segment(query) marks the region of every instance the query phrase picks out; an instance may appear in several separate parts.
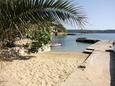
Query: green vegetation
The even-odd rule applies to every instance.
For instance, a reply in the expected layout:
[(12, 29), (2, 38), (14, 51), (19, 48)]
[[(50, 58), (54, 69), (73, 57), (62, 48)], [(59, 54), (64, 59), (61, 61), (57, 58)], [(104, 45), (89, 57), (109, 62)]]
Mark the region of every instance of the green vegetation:
[(31, 39), (32, 40), (34, 41), (30, 44), (28, 44), (24, 46), (28, 51), (28, 52), (32, 52), (33, 53), (38, 52), (38, 49), (42, 47), (44, 45), (49, 44), (51, 40), (51, 36), (49, 30), (50, 29), (43, 27), (45, 28), (40, 28), (37, 30), (33, 31), (29, 31), (26, 36), (26, 37)]
[(55, 28), (54, 29), (58, 31), (56, 32), (66, 32), (66, 28), (61, 24), (55, 25)]
[[(60, 21), (67, 22), (72, 22), (74, 21), (77, 25), (81, 27), (82, 26), (86, 23), (86, 19), (85, 15), (81, 12), (81, 9), (77, 6), (72, 5), (71, 1), (69, 0), (0, 0), (0, 38), (1, 44), (10, 46), (14, 46), (13, 44), (15, 40), (15, 38), (20, 37), (18, 38), (23, 38), (27, 37), (27, 35), (31, 34), (29, 37), (33, 40), (38, 42), (34, 42), (30, 45), (34, 47), (38, 47), (39, 47), (44, 44), (48, 43), (49, 40), (50, 42), (49, 33), (46, 31), (50, 32), (50, 27), (55, 24), (53, 23), (58, 23), (60, 29)], [(35, 28), (32, 30), (33, 29), (29, 27), (31, 26), (36, 26), (40, 28)], [(32, 50), (34, 49), (32, 48), (31, 48)], [(30, 32), (28, 31), (32, 31)], [(29, 34), (27, 33), (29, 32)], [(36, 46), (34, 46), (35, 44)], [(39, 48), (35, 48), (37, 49)]]

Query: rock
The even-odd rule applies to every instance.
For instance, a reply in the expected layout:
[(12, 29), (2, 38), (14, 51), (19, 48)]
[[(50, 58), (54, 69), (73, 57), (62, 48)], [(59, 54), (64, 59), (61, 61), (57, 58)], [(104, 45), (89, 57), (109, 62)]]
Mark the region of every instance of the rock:
[(15, 45), (18, 46), (22, 46), (27, 44), (28, 42), (28, 44), (32, 42), (32, 40), (28, 39), (19, 39), (15, 41)]

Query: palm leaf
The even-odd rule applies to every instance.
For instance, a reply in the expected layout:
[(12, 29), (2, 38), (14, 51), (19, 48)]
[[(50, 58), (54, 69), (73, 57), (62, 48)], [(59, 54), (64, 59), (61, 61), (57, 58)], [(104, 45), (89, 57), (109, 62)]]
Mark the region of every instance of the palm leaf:
[(71, 20), (77, 23), (78, 26), (84, 26), (86, 22), (86, 16), (82, 13), (80, 8), (78, 7), (80, 6), (75, 7), (77, 6), (72, 5), (70, 0), (3, 0), (5, 1), (0, 1), (0, 26), (1, 32), (0, 32), (3, 37), (7, 33), (9, 34), (8, 38), (13, 35), (10, 35), (14, 33), (16, 34), (20, 34), (22, 36), (24, 33), (25, 35), (25, 26), (29, 25), (30, 24), (37, 24), (43, 26), (45, 25), (46, 21), (49, 22), (57, 22), (62, 21), (66, 22), (67, 21), (71, 22)]

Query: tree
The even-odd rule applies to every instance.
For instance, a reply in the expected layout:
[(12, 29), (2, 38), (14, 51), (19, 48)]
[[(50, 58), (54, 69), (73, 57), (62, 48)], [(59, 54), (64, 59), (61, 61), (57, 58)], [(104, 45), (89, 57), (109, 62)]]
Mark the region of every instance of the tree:
[(71, 1), (69, 0), (0, 0), (0, 40), (1, 42), (5, 42), (7, 41), (12, 43), (17, 36), (21, 38), (23, 38), (26, 34), (26, 33), (29, 29), (30, 25), (38, 24), (38, 27), (49, 27), (52, 23), (56, 22), (60, 23), (58, 22), (62, 21), (66, 22), (71, 21), (69, 22), (74, 21), (79, 26), (81, 27), (82, 26), (86, 23), (86, 17), (81, 11), (80, 7), (72, 5)]

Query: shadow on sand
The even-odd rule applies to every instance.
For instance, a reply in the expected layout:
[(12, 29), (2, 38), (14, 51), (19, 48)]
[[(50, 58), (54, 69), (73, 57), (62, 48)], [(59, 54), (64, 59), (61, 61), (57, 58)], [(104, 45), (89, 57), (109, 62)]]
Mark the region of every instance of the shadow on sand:
[(15, 57), (9, 55), (9, 56), (4, 55), (0, 55), (0, 61), (10, 61), (8, 62), (15, 60), (28, 60), (35, 57), (36, 56), (22, 56), (17, 54)]
[(30, 56), (30, 55), (25, 53), (25, 51), (22, 55), (18, 52), (17, 52), (14, 50), (13, 49), (9, 50), (5, 49), (7, 50), (1, 50), (0, 55), (0, 60), (7, 61), (20, 60), (28, 60), (34, 57), (36, 56)]
[(12, 58), (0, 58), (0, 61), (7, 61), (12, 62), (14, 60), (28, 60), (35, 57), (36, 56), (19, 56), (21, 57), (14, 58), (10, 57)]
[(115, 52), (110, 52), (110, 72), (111, 82), (110, 86), (115, 86)]

